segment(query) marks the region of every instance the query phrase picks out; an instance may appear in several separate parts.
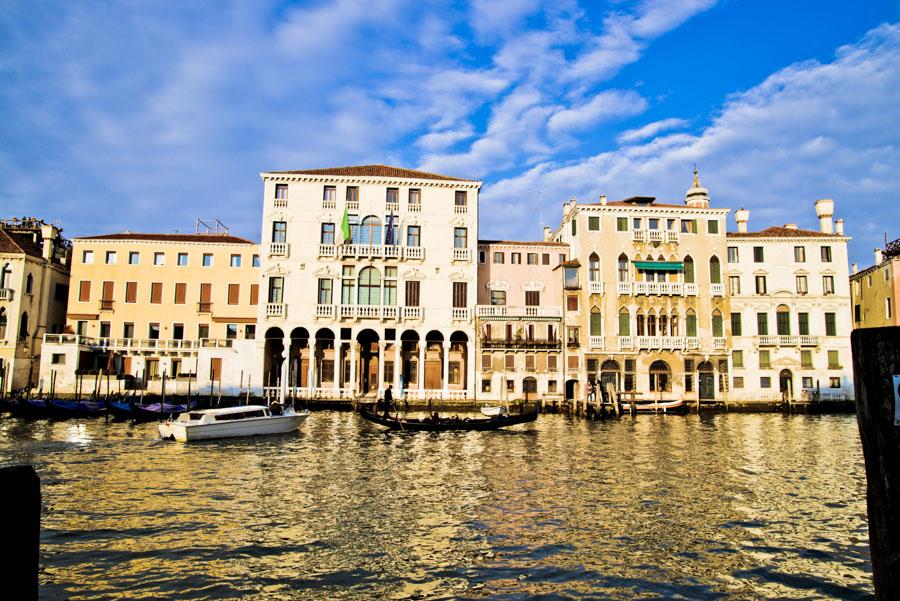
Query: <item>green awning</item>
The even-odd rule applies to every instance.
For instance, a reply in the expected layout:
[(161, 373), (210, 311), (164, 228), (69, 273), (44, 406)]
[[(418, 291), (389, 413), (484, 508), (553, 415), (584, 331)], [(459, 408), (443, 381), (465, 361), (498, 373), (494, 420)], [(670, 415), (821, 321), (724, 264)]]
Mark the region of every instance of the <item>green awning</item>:
[(645, 271), (680, 271), (684, 269), (684, 265), (683, 262), (665, 262), (661, 261), (657, 262), (649, 261), (633, 261), (634, 264), (637, 269)]

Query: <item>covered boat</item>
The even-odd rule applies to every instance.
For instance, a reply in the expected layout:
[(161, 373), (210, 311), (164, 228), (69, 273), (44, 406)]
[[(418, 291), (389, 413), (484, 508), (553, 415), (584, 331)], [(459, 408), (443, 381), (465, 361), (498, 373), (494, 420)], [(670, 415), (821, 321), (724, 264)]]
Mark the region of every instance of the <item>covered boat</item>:
[[(682, 399), (668, 401), (641, 401), (635, 402), (635, 413), (681, 413), (686, 412), (688, 407)], [(627, 402), (622, 402), (621, 407), (623, 412), (631, 412), (631, 403)]]
[(102, 401), (82, 400), (71, 400), (49, 399), (49, 408), (54, 417), (64, 418), (73, 417), (94, 417), (102, 415), (107, 411), (105, 405)]
[(532, 410), (516, 414), (495, 415), (490, 417), (462, 418), (457, 416), (449, 417), (442, 417), (437, 415), (421, 418), (402, 418), (397, 414), (386, 414), (373, 412), (369, 406), (364, 406), (359, 410), (362, 417), (368, 420), (394, 430), (409, 431), (428, 431), (432, 432), (451, 431), (480, 431), (495, 430), (503, 427), (536, 421), (539, 411), (536, 405)]
[(247, 405), (234, 407), (183, 412), (174, 420), (168, 420), (158, 425), (161, 438), (172, 439), (181, 442), (210, 439), (284, 433), (295, 431), (309, 415), (308, 411), (296, 412), (288, 407), (280, 414), (273, 414), (269, 407), (258, 405)]
[(170, 418), (170, 417), (192, 409), (198, 405), (196, 399), (188, 404), (156, 403), (145, 404), (131, 403), (131, 413), (130, 418), (136, 421), (153, 421)]

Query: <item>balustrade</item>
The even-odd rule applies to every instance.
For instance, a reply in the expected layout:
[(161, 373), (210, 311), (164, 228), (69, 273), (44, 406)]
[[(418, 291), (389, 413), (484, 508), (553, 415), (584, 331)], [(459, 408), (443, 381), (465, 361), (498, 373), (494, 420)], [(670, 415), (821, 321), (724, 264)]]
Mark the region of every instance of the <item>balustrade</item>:
[(266, 303), (266, 317), (284, 317), (286, 313), (286, 307), (284, 303)]
[(269, 245), (269, 249), (268, 253), (270, 257), (280, 256), (281, 257), (289, 257), (289, 243), (272, 243)]

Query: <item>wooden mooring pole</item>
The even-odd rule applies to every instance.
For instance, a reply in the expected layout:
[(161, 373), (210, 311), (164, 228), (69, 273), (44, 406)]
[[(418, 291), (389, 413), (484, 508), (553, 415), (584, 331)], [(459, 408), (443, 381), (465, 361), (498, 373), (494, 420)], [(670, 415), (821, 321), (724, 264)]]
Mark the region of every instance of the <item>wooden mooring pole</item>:
[(867, 480), (867, 497), (870, 546), (876, 599), (883, 601), (900, 599), (900, 327), (855, 329), (851, 336), (857, 415), (865, 461)]

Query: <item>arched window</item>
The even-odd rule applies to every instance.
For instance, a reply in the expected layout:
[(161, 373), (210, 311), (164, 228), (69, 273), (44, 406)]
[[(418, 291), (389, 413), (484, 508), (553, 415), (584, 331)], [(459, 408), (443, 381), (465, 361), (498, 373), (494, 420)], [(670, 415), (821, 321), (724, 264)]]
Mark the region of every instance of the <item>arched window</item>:
[(599, 281), (600, 279), (599, 257), (593, 252), (589, 257), (589, 281), (594, 282)]
[(694, 264), (693, 260), (690, 256), (686, 256), (684, 260), (684, 283), (695, 283), (695, 279)]
[(662, 313), (659, 316), (659, 336), (668, 336), (668, 318), (666, 314)]
[(723, 320), (721, 312), (717, 308), (712, 315), (712, 327), (713, 337), (720, 338), (724, 336), (723, 329)]
[(25, 288), (25, 292), (29, 294), (33, 293), (33, 286), (34, 280), (33, 276), (30, 272), (26, 278)]
[(686, 337), (697, 337), (697, 319), (693, 309), (689, 309), (686, 316)]
[(489, 323), (485, 323), (483, 327), (483, 337), (486, 341), (491, 339), (491, 324)]
[(359, 271), (358, 300), (358, 305), (379, 305), (381, 296), (381, 276), (379, 271), (373, 267), (365, 267)]
[(548, 324), (547, 329), (547, 340), (552, 342), (557, 340), (557, 332), (555, 324)]
[(721, 269), (719, 260), (715, 255), (709, 259), (710, 279), (711, 284), (721, 284)]
[(630, 315), (627, 309), (623, 308), (619, 310), (618, 321), (618, 336), (630, 336)]
[(21, 316), (20, 322), (19, 335), (19, 340), (22, 341), (26, 340), (28, 336), (28, 316), (27, 312), (23, 312)]
[(679, 336), (679, 319), (678, 314), (673, 312), (670, 317), (670, 336)]
[(650, 392), (662, 392), (671, 390), (671, 371), (668, 364), (664, 361), (658, 360), (652, 363), (650, 367)]
[(6, 338), (7, 320), (6, 313), (4, 309), (0, 307), (0, 341)]
[(359, 229), (359, 244), (366, 244), (377, 245), (381, 244), (382, 234), (382, 227), (381, 220), (376, 216), (370, 216), (364, 218), (360, 224)]
[(645, 319), (644, 314), (638, 313), (636, 317), (636, 336), (645, 336)]
[(621, 254), (618, 259), (618, 282), (626, 282), (629, 280), (628, 259), (625, 254)]
[(647, 330), (648, 336), (656, 336), (657, 329), (656, 328), (657, 324), (656, 315), (652, 313), (647, 316)]
[(601, 310), (595, 306), (591, 309), (590, 315), (589, 328), (590, 336), (601, 336), (602, 334)]
[(784, 304), (778, 306), (776, 310), (777, 328), (777, 334), (781, 336), (790, 336), (790, 309)]
[(512, 340), (514, 335), (513, 332), (513, 324), (511, 323), (506, 323), (505, 326), (505, 336), (507, 341), (511, 341)]
[(530, 342), (535, 340), (534, 339), (535, 327), (533, 323), (528, 323), (526, 327), (526, 340)]

